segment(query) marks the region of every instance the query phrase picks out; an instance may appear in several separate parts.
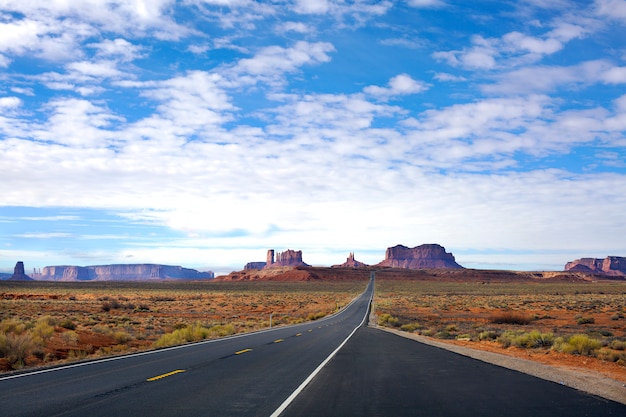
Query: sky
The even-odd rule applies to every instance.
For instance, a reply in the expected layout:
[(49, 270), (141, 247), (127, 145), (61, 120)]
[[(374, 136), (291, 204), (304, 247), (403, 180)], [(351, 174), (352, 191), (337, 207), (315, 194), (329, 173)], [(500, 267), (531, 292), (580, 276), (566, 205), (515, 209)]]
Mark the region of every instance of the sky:
[(0, 0), (0, 270), (11, 271), (17, 261), (24, 261), (27, 272), (50, 265), (92, 265), (118, 263), (161, 263), (226, 273), (242, 269), (246, 262), (264, 260), (267, 248), (303, 250), (303, 261), (313, 265), (339, 265), (353, 251), (357, 260), (371, 264), (383, 261), (387, 246), (439, 243), (464, 267), (524, 270), (562, 270), (566, 262), (583, 257), (626, 256), (626, 0), (569, 1), (333, 0)]

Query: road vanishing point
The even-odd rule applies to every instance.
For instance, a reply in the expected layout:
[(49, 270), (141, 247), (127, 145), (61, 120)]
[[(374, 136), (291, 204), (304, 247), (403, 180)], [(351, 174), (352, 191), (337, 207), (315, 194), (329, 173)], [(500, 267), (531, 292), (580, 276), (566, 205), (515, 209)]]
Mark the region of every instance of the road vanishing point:
[(313, 322), (135, 354), (42, 369), (0, 377), (0, 416), (74, 416), (78, 417), (143, 416), (261, 416), (266, 417), (289, 416), (532, 416), (626, 416), (626, 405), (592, 396), (565, 386), (486, 363), (366, 326), (375, 284), (373, 275), (364, 292), (339, 313)]

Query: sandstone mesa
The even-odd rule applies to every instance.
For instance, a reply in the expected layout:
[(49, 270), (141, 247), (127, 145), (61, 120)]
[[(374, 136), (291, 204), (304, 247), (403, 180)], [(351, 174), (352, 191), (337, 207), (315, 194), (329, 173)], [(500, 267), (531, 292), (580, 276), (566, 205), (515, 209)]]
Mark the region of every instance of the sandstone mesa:
[(154, 264), (115, 264), (113, 265), (77, 266), (48, 266), (44, 267), (40, 274), (34, 275), (34, 279), (49, 281), (149, 281), (172, 279), (209, 279), (214, 277), (213, 272), (200, 272), (196, 270), (177, 266)]
[(622, 277), (626, 276), (626, 257), (612, 256), (608, 256), (604, 259), (592, 258), (583, 258), (570, 262), (566, 263), (564, 270), (574, 272), (584, 272), (604, 275)]

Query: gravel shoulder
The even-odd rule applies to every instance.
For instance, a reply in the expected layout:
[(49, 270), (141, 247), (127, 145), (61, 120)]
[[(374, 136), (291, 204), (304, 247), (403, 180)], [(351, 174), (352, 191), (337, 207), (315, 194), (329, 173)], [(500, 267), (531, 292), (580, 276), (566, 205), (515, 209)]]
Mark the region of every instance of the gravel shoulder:
[(369, 319), (369, 326), (384, 331), (422, 343), (447, 350), (482, 361), (537, 377), (546, 380), (562, 384), (593, 395), (621, 403), (626, 405), (626, 385), (621, 382), (596, 373), (588, 372), (581, 370), (556, 367), (543, 364), (528, 360), (497, 353), (484, 351), (445, 343), (427, 337), (379, 326), (373, 309)]

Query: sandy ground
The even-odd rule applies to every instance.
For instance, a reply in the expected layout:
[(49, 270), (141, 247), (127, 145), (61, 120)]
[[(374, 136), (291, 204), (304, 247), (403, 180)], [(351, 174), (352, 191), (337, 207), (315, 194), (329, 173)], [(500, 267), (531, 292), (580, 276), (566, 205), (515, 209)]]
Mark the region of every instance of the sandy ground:
[(380, 326), (377, 325), (377, 317), (372, 309), (369, 322), (369, 326), (426, 344), (451, 351), (462, 355), (524, 373), (546, 380), (551, 381), (571, 387), (584, 392), (621, 403), (626, 405), (626, 383), (617, 379), (612, 378), (604, 374), (579, 368), (574, 368), (564, 365), (550, 365), (512, 355), (471, 348), (449, 341), (444, 342), (428, 337)]

